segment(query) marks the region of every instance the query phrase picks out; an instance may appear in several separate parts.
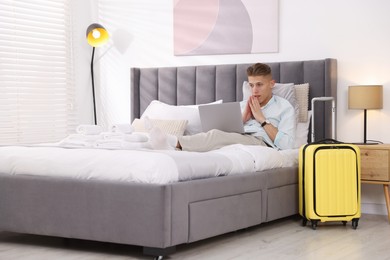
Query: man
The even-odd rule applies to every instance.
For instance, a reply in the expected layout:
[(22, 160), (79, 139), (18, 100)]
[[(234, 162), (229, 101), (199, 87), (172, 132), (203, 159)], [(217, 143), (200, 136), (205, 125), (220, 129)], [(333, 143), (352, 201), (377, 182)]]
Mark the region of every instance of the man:
[(280, 149), (290, 149), (294, 147), (296, 122), (295, 111), (290, 102), (285, 99), (278, 96), (274, 96), (272, 92), (275, 82), (272, 77), (271, 68), (265, 64), (257, 63), (247, 69), (248, 81), (253, 95), (248, 99), (247, 104), (243, 113), (243, 121), (247, 127), (251, 126), (252, 129), (256, 125), (258, 130), (253, 136), (262, 137), (265, 142), (271, 146)]
[[(294, 147), (295, 131), (296, 122), (295, 121), (295, 112), (291, 104), (285, 99), (278, 96), (274, 96), (272, 92), (275, 82), (272, 77), (271, 69), (267, 64), (257, 63), (247, 69), (248, 82), (251, 89), (252, 94), (246, 103), (242, 116), (244, 127), (257, 130), (252, 134), (227, 133), (216, 129), (190, 136), (183, 136), (178, 138), (176, 148), (186, 151), (191, 151), (204, 152), (220, 148), (224, 146), (233, 144), (256, 145), (267, 145), (279, 149), (290, 149)], [(173, 144), (172, 140), (168, 143)], [(159, 141), (161, 144), (161, 137)]]

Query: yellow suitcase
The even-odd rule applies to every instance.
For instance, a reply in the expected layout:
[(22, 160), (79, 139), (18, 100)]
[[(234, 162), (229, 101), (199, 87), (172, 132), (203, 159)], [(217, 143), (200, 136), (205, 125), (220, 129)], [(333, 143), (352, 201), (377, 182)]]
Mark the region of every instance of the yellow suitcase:
[(341, 143), (331, 139), (320, 142), (308, 144), (300, 148), (299, 157), (299, 212), (303, 219), (302, 223), (304, 227), (309, 219), (313, 227), (311, 228), (316, 229), (318, 222), (336, 221), (340, 221), (345, 225), (348, 221), (352, 221), (352, 227), (356, 229), (361, 215), (360, 198), (360, 151), (357, 145)]

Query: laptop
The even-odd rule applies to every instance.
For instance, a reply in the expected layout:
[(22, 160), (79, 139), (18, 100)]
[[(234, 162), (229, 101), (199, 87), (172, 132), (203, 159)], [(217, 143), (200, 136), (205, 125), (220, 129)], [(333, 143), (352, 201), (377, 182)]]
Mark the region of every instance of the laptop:
[(218, 129), (226, 132), (247, 133), (253, 133), (256, 131), (245, 131), (243, 122), (242, 121), (242, 115), (240, 106), (240, 102), (229, 102), (227, 103), (215, 104), (199, 106), (199, 113), (203, 131), (206, 132), (213, 129)]

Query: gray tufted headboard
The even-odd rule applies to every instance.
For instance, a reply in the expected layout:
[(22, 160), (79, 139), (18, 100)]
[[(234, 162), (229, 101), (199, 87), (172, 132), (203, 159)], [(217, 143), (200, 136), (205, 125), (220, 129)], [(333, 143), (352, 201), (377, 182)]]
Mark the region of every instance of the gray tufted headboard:
[[(132, 120), (139, 117), (153, 99), (159, 100), (166, 103), (174, 105), (185, 105), (206, 103), (221, 99), (225, 102), (241, 101), (242, 97), (242, 87), (243, 81), (247, 80), (246, 71), (247, 67), (253, 64), (231, 64), (227, 65), (212, 65), (177, 67), (147, 68), (131, 68), (131, 110)], [(334, 97), (337, 103), (337, 61), (334, 59), (318, 60), (279, 62), (266, 63), (271, 67), (273, 76), (276, 82), (301, 84), (306, 83), (310, 83), (310, 101), (313, 97), (330, 96)], [(315, 111), (316, 123), (315, 127), (317, 140), (331, 136), (331, 121), (330, 104), (317, 103)], [(309, 102), (309, 110), (311, 107), (311, 102)]]

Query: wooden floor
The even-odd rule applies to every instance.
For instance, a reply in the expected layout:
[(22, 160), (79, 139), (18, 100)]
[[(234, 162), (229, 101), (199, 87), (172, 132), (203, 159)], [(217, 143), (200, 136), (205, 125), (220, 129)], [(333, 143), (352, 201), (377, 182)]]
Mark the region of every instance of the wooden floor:
[[(187, 245), (179, 245), (175, 254), (163, 259), (211, 259), (215, 260), (238, 259), (321, 259), (351, 259), (355, 260), (362, 259), (377, 260), (390, 259), (390, 226), (387, 221), (387, 216), (366, 215), (360, 219), (357, 230), (353, 230), (349, 222), (346, 227), (340, 223), (324, 224), (320, 222), (316, 230), (312, 230), (310, 226), (302, 227), (300, 219), (296, 216), (268, 223)], [(144, 256), (140, 247), (79, 240), (66, 240), (59, 238), (0, 232), (0, 259), (30, 259), (43, 260), (47, 259), (64, 260), (93, 260), (108, 259), (112, 260), (127, 259), (153, 259), (152, 257)]]

